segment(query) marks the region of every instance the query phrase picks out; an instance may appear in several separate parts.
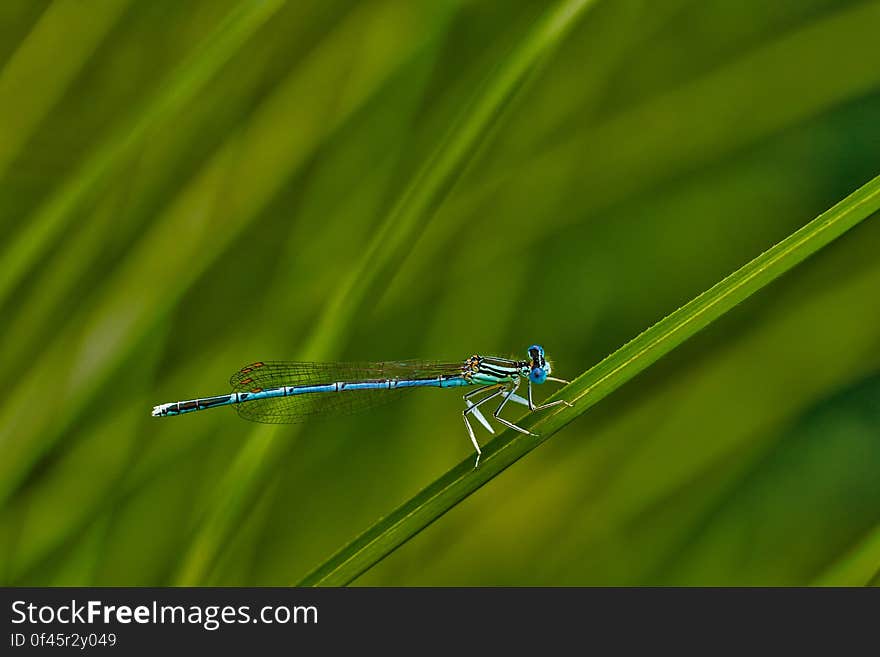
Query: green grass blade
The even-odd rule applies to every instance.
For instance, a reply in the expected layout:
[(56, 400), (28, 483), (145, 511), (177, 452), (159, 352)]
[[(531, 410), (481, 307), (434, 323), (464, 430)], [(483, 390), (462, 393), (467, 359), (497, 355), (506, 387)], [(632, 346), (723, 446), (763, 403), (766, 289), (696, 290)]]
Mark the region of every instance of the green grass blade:
[(338, 345), (344, 327), (350, 326), (372, 291), (386, 282), (390, 272), (394, 271), (411, 248), (415, 236), (422, 230), (432, 210), (467, 166), (471, 158), (493, 127), (493, 121), (506, 107), (528, 75), (564, 37), (584, 12), (595, 4), (595, 0), (564, 0), (551, 8), (488, 83), (485, 89), (420, 170), (376, 233), (338, 291), (328, 302), (304, 351), (318, 358), (328, 357)]
[[(364, 72), (359, 93), (350, 95), (346, 103), (339, 103), (332, 85), (323, 88), (325, 92), (306, 94), (305, 90), (317, 86), (316, 80), (330, 80), (331, 71), (345, 70), (338, 58), (351, 57), (344, 44), (364, 27), (352, 18), (335, 29), (330, 41), (286, 76), (249, 117), (246, 130), (227, 137), (204, 167), (185, 185), (144, 233), (122, 267), (98, 291), (97, 299), (54, 335), (16, 389), (0, 406), (0, 443), (5, 453), (0, 465), (0, 504), (6, 502), (41, 457), (49, 452), (76, 421), (77, 416), (125, 356), (162, 316), (176, 295), (183, 295), (194, 280), (222, 254), (227, 245), (252, 224), (285, 182), (298, 170), (319, 145), (365, 102), (396, 65), (396, 57), (388, 57), (387, 66)], [(58, 400), (67, 395), (60, 415), (34, 413), (29, 405), (40, 401), (33, 391), (50, 377), (57, 382), (55, 393)], [(100, 354), (89, 357), (85, 368), (70, 344), (95, 344), (101, 341)], [(229, 179), (237, 180), (233, 193), (226, 197), (222, 210), (216, 208), (217, 190)], [(415, 39), (395, 42), (401, 53), (419, 42)], [(212, 230), (209, 222), (223, 221), (224, 231)], [(143, 292), (132, 307), (131, 288)], [(293, 126), (280, 135), (278, 126), (287, 121)], [(112, 342), (104, 331), (112, 323)], [(124, 326), (115, 322), (118, 317), (126, 317)], [(161, 264), (154, 256), (163, 253)]]
[[(455, 199), (456, 207), (445, 211), (438, 221), (432, 222), (396, 283), (396, 290), (382, 299), (386, 306), (402, 302), (404, 281), (430, 281), (445, 248), (469, 222), (474, 222), (480, 205), (490, 199), (497, 211), (504, 212), (508, 203), (516, 207), (524, 202), (512, 192), (541, 180), (542, 196), (534, 200), (534, 211), (544, 213), (541, 230), (562, 230), (581, 219), (644, 193), (645, 189), (709, 164), (823, 114), (854, 99), (880, 84), (880, 68), (871, 65), (867, 44), (851, 37), (860, 26), (880, 21), (880, 5), (861, 4), (826, 15), (781, 37), (775, 36), (681, 86), (623, 108), (600, 121), (568, 134), (564, 142), (541, 146), (530, 160), (493, 161), (485, 164)], [(548, 199), (556, 198), (567, 185), (566, 165), (585, 151), (593, 154), (581, 164), (579, 175), (587, 182), (577, 196), (580, 213), (546, 212)], [(524, 250), (535, 236), (529, 231), (512, 231), (505, 239), (483, 245), (483, 258), (488, 261), (505, 259), (511, 251)], [(818, 69), (829, 65), (828, 51), (844, 52), (850, 65), (820, 89), (813, 84)], [(681, 131), (673, 118), (690, 112), (714, 119)], [(795, 94), (801, 101), (795, 104), (785, 102)], [(656, 126), (648, 134), (642, 129), (645, 125)], [(749, 94), (732, 93), (747, 86)], [(472, 273), (458, 272), (465, 281)], [(768, 109), (760, 112), (751, 111), (756, 106)]]
[[(0, 178), (4, 175), (35, 129), (69, 88), (95, 51), (128, 7), (128, 2), (104, 1), (93, 5), (88, 13), (82, 11), (81, 3), (74, 2), (58, 2), (50, 5), (7, 63), (0, 70), (0, 97), (16, 100), (0, 105), (0, 131), (3, 137), (0, 141)], [(56, 57), (56, 52), (65, 52), (65, 57)]]
[(876, 586), (880, 581), (880, 569), (878, 565), (880, 561), (880, 526), (876, 526), (870, 533), (852, 549), (829, 565), (824, 572), (809, 583), (814, 586), (862, 586), (867, 585)]
[[(406, 189), (333, 296), (329, 298), (308, 339), (303, 346), (303, 353), (316, 360), (332, 357), (348, 334), (353, 321), (372, 297), (371, 290), (381, 286), (398, 266), (423, 228), (437, 202), (449, 189), (492, 128), (492, 122), (513, 98), (526, 77), (564, 37), (582, 14), (594, 4), (596, 0), (563, 0), (549, 9), (507, 61), (488, 82), (467, 113), (432, 154)], [(223, 486), (224, 491), (234, 491), (235, 501), (227, 492), (219, 495), (185, 558), (176, 583), (187, 585), (199, 582), (225, 544), (224, 535), (234, 530), (239, 521), (233, 510), (247, 508), (239, 500), (257, 493), (256, 483), (262, 480), (258, 469), (270, 467), (283, 443), (278, 441), (267, 446), (260, 441), (247, 440), (244, 444), (235, 464), (246, 464), (239, 472), (228, 475), (230, 483), (242, 479), (241, 487)]]
[[(788, 586), (814, 581), (819, 574), (826, 582), (841, 585), (865, 585), (878, 567), (878, 536), (872, 535), (880, 518), (880, 479), (876, 476), (880, 453), (876, 428), (880, 420), (880, 375), (872, 373), (868, 378), (849, 385), (814, 403), (775, 436), (768, 436), (766, 447), (757, 451), (703, 513), (680, 535), (678, 544), (649, 579), (649, 584), (686, 586), (697, 585), (728, 586)], [(798, 548), (791, 547), (792, 536), (797, 536)], [(741, 529), (749, 526), (747, 537)]]
[(20, 282), (32, 269), (63, 231), (73, 216), (73, 209), (101, 178), (136, 148), (149, 133), (150, 129), (177, 111), (199, 91), (202, 87), (283, 4), (277, 0), (268, 2), (245, 4), (231, 11), (216, 29), (175, 72), (145, 107), (135, 109), (131, 117), (84, 162), (75, 175), (68, 179), (28, 221), (21, 231), (0, 250), (0, 305), (4, 304)]
[(476, 490), (588, 409), (729, 310), (880, 209), (880, 177), (876, 177), (830, 209), (699, 296), (669, 315), (622, 347), (576, 379), (561, 396), (576, 403), (574, 407), (545, 412), (536, 420), (527, 419), (522, 423), (540, 434), (539, 439), (507, 430), (485, 446), (479, 470), (473, 470), (471, 458), (467, 459), (375, 524), (303, 579), (299, 585), (343, 585), (349, 583)]

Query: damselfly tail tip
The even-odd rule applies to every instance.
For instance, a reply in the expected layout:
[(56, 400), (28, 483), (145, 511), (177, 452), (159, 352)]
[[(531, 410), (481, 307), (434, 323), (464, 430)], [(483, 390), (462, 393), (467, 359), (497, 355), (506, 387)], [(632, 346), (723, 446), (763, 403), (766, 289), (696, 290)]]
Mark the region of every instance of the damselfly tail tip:
[(164, 410), (166, 405), (158, 405), (153, 407), (151, 415), (153, 417), (158, 417), (164, 415)]

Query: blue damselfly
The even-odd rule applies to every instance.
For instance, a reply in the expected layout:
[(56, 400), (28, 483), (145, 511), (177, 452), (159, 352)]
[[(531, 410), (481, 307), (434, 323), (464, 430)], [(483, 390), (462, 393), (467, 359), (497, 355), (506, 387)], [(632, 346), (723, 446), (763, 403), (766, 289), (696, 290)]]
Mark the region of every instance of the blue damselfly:
[[(565, 380), (551, 377), (551, 367), (541, 346), (533, 344), (528, 350), (528, 360), (516, 360), (475, 355), (456, 363), (413, 361), (356, 363), (323, 363), (270, 361), (253, 363), (236, 372), (230, 380), (233, 393), (162, 404), (153, 407), (152, 416), (173, 416), (220, 406), (234, 405), (241, 416), (252, 421), (267, 423), (297, 423), (314, 416), (332, 413), (352, 413), (376, 406), (404, 390), (422, 387), (452, 388), (478, 386), (462, 396), (467, 408), (462, 413), (466, 428), (477, 454), (475, 468), (479, 463), (481, 449), (469, 420), (472, 415), (490, 432), (495, 432), (478, 407), (493, 399), (501, 398), (492, 416), (500, 423), (526, 435), (537, 435), (501, 417), (500, 413), (509, 401), (526, 405), (532, 412), (562, 404), (573, 405), (563, 400), (537, 405), (533, 402), (532, 385), (550, 381), (567, 384)], [(516, 392), (523, 379), (529, 384), (527, 398), (520, 397)]]

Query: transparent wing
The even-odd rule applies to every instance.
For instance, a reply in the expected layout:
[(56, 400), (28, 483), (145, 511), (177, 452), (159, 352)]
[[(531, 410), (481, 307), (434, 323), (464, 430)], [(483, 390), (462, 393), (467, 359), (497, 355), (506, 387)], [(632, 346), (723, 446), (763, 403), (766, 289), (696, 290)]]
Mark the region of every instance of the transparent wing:
[[(326, 363), (268, 361), (253, 363), (242, 368), (229, 379), (233, 392), (252, 392), (285, 386), (300, 386), (329, 384), (337, 382), (358, 382), (417, 379), (462, 373), (462, 363), (444, 363), (425, 361), (405, 361), (362, 363)], [(265, 423), (297, 423), (319, 415), (339, 414), (343, 415), (356, 413), (385, 403), (399, 396), (406, 388), (393, 390), (384, 389), (310, 393), (274, 398), (253, 400), (234, 405), (239, 415), (248, 420)]]

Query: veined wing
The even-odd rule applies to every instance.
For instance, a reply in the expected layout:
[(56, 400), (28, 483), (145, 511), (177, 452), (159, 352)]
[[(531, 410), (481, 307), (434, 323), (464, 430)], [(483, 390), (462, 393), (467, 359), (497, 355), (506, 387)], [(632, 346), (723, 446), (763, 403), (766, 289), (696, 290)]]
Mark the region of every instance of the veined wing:
[[(290, 386), (316, 386), (336, 383), (379, 382), (395, 379), (401, 380), (434, 378), (438, 376), (461, 374), (463, 363), (445, 363), (426, 361), (404, 361), (349, 363), (330, 363), (267, 361), (253, 363), (242, 368), (229, 379), (233, 392), (252, 392)], [(317, 392), (247, 401), (236, 405), (236, 411), (247, 420), (265, 423), (292, 423), (301, 422), (318, 415), (333, 414), (352, 414), (383, 404), (397, 397), (404, 389), (348, 390), (337, 392)]]

